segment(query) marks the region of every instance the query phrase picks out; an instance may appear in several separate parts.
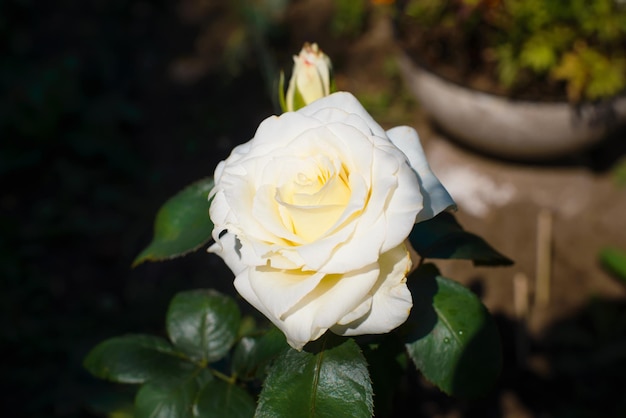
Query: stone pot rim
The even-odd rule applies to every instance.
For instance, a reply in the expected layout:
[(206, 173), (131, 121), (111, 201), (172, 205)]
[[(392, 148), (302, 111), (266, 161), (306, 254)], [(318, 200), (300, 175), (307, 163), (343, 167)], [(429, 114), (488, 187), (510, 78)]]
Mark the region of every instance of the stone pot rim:
[(626, 99), (626, 89), (615, 94), (609, 97), (595, 100), (582, 100), (578, 102), (571, 102), (564, 98), (560, 99), (545, 97), (547, 98), (532, 99), (499, 93), (481, 89), (455, 80), (435, 70), (414, 54), (409, 52), (403, 45), (400, 45), (400, 53), (408, 59), (417, 67), (421, 70), (430, 74), (448, 83), (463, 89), (505, 100), (522, 104), (526, 103), (530, 105), (545, 104), (568, 104), (573, 107), (597, 106), (598, 104), (607, 103), (624, 98)]
[(618, 96), (611, 100), (596, 102), (586, 102), (576, 106), (566, 101), (537, 101), (512, 99), (508, 97), (491, 94), (453, 82), (421, 67), (402, 50), (398, 55), (399, 65), (408, 89), (417, 99), (421, 106), (442, 129), (461, 142), (485, 153), (516, 160), (537, 161), (555, 158), (581, 151), (600, 141), (609, 133), (626, 122), (626, 96)]

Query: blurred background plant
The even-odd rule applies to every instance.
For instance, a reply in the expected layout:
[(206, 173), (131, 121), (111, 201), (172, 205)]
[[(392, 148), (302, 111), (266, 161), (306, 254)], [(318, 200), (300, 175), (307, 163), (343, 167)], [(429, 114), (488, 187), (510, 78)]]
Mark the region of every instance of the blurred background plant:
[[(623, 92), (626, 87), (626, 3), (615, 0), (596, 0), (592, 2), (577, 0), (546, 2), (539, 0), (407, 0), (404, 5), (401, 27), (410, 37), (408, 41), (417, 51), (417, 58), (430, 67), (438, 68), (443, 63), (447, 64), (446, 74), (457, 78), (475, 78), (474, 83), (499, 93), (515, 95), (530, 91), (544, 98), (567, 97), (571, 102), (604, 99)], [(453, 73), (452, 68), (462, 69), (460, 74)], [(477, 74), (489, 79), (476, 80)]]

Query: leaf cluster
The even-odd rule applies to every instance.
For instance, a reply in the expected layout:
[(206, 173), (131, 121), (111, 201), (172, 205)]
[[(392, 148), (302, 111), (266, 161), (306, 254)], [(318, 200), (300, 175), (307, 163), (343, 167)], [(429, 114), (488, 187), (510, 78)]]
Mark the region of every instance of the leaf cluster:
[(411, 19), (409, 23), (433, 34), (445, 45), (450, 45), (450, 39), (462, 39), (467, 52), (477, 48), (478, 59), (492, 65), (499, 83), (511, 92), (517, 87), (536, 83), (550, 83), (563, 85), (569, 101), (596, 100), (610, 97), (620, 93), (626, 89), (626, 3), (610, 0), (597, 0), (590, 2), (582, 0), (549, 1), (533, 0), (410, 0), (404, 11)]
[(139, 385), (131, 412), (133, 417), (193, 418), (214, 417), (312, 417), (349, 416), (358, 417), (391, 416), (396, 392), (410, 363), (436, 386), (449, 395), (469, 399), (483, 395), (491, 389), (499, 374), (502, 360), (499, 336), (493, 319), (475, 294), (461, 285), (440, 275), (433, 264), (423, 264), (411, 277), (411, 290), (416, 297), (409, 321), (390, 334), (357, 340), (328, 333), (299, 351), (289, 348), (282, 333), (275, 328), (259, 329), (245, 317), (242, 321), (236, 301), (213, 290), (202, 289), (182, 292), (173, 297), (166, 318), (167, 339), (157, 336), (141, 334), (125, 335), (105, 340), (92, 349), (84, 361), (85, 368), (96, 377), (114, 382)]
[(240, 335), (245, 328), (238, 306), (234, 300), (213, 290), (200, 289), (178, 293), (171, 301), (166, 318), (167, 339), (158, 336), (139, 334), (119, 336), (103, 341), (91, 350), (84, 361), (85, 368), (96, 377), (114, 382), (141, 385), (136, 393), (133, 411), (134, 418), (151, 417), (175, 418), (208, 417), (251, 417), (255, 409), (255, 401), (245, 384), (255, 376), (265, 375), (268, 361), (286, 346), (284, 336), (275, 330), (259, 335)]

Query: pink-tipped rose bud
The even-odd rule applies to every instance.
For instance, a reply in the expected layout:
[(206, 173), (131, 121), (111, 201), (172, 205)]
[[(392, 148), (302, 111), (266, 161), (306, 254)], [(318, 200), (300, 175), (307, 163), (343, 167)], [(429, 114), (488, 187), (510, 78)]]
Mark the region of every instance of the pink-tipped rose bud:
[(318, 99), (330, 95), (330, 90), (332, 65), (328, 56), (322, 52), (316, 43), (305, 43), (299, 54), (294, 57), (294, 67), (287, 91), (286, 100), (286, 111), (295, 111)]

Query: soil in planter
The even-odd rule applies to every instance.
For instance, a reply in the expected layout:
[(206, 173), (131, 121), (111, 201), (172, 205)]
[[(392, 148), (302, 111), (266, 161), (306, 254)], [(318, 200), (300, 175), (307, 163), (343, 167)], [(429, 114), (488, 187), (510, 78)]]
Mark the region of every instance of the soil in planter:
[(416, 64), (453, 82), (489, 93), (528, 100), (539, 101), (556, 101), (567, 100), (564, 83), (551, 80), (546, 76), (540, 77), (521, 70), (516, 83), (513, 87), (505, 87), (499, 81), (497, 75), (497, 64), (494, 53), (486, 43), (487, 33), (478, 33), (474, 36), (468, 37), (456, 26), (430, 28), (426, 29), (409, 16), (401, 15), (397, 21), (396, 33), (400, 46)]

